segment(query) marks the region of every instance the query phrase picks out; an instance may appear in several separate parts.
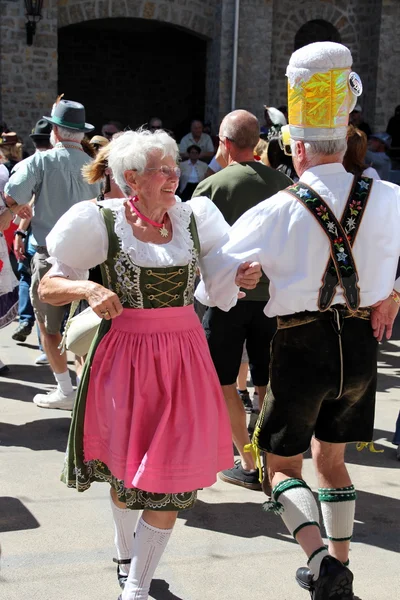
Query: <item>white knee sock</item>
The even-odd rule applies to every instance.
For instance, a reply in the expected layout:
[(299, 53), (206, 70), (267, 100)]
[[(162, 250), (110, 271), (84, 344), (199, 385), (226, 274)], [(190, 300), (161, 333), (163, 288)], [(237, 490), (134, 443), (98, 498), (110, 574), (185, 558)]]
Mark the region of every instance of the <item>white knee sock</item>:
[(330, 541), (350, 541), (353, 533), (356, 495), (354, 485), (342, 488), (319, 488), (319, 502), (320, 500), (324, 524), (327, 536)]
[(172, 529), (159, 529), (148, 524), (141, 518), (138, 523), (135, 535), (132, 560), (128, 578), (122, 596), (122, 600), (147, 600), (151, 583), (154, 573), (172, 533)]
[[(273, 501), (267, 509), (269, 508), (280, 514), (286, 526), (292, 535), (296, 538), (297, 533), (304, 528), (312, 525), (319, 527), (319, 513), (317, 504), (311, 491), (304, 480), (291, 478), (281, 482), (275, 486), (272, 492)], [(321, 539), (321, 547), (317, 548), (311, 555), (308, 561), (308, 565), (313, 575), (314, 579), (318, 579), (321, 561), (329, 553), (323, 544)]]
[(57, 382), (58, 386), (58, 387), (64, 395), (68, 395), (72, 393), (73, 392), (73, 388), (70, 375), (69, 374), (68, 369), (66, 372), (59, 374), (54, 373), (54, 376)]
[[(110, 494), (110, 501), (112, 509), (114, 523), (115, 533), (114, 541), (118, 560), (122, 560), (131, 559), (133, 554), (134, 533), (139, 514), (139, 511), (133, 510), (128, 508), (122, 509), (116, 506)], [(119, 567), (119, 572), (124, 575), (128, 575), (130, 567), (130, 564), (121, 564)]]
[(300, 530), (306, 526), (315, 525), (319, 527), (319, 513), (317, 504), (310, 489), (303, 480), (291, 478), (283, 481), (276, 485), (272, 491), (273, 498), (276, 504), (281, 507), (279, 513), (291, 534), (295, 537)]

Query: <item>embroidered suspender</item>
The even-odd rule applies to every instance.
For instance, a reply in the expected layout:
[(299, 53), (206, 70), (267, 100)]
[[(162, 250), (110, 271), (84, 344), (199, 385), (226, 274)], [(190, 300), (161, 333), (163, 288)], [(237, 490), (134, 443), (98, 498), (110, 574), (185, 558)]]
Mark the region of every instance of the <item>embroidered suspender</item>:
[(338, 283), (343, 288), (346, 304), (350, 310), (358, 310), (360, 303), (360, 291), (358, 285), (358, 274), (352, 251), (352, 247), (356, 238), (369, 197), (373, 180), (365, 177), (355, 177), (340, 223), (324, 200), (310, 187), (301, 181), (284, 190), (292, 195), (306, 207), (317, 220), (329, 239), (331, 247), (331, 255), (322, 279), (322, 285), (319, 293), (318, 306), (321, 311), (328, 310), (334, 298)]

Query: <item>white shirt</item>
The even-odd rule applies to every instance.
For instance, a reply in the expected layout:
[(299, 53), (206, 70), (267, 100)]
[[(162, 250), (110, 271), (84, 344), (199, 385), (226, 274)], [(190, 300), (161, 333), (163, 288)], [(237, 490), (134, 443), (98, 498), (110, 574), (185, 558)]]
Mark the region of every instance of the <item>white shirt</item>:
[[(265, 310), (267, 316), (285, 315), (307, 310), (316, 312), (321, 279), (325, 271), (330, 254), (330, 245), (327, 237), (314, 217), (297, 199), (282, 191), (247, 211), (232, 227), (229, 240), (222, 248), (211, 253), (204, 262), (202, 273), (207, 285), (207, 293), (201, 284), (195, 294), (201, 302), (211, 306), (216, 305), (227, 312), (235, 304), (238, 290), (234, 283), (237, 268), (243, 261), (259, 261), (270, 282), (270, 299)], [(353, 248), (353, 252), (358, 271), (361, 296), (361, 307), (369, 306), (388, 297), (393, 288), (400, 251), (400, 188), (392, 183), (377, 180), (373, 182), (371, 193)], [(353, 175), (346, 172), (340, 163), (316, 166), (306, 171), (300, 179), (319, 193), (340, 221), (353, 181)], [(342, 289), (338, 286), (333, 303), (345, 304)]]
[(189, 176), (188, 183), (198, 183), (200, 178), (195, 165), (193, 163), (191, 166), (191, 170)]
[(203, 132), (200, 137), (199, 141), (195, 141), (191, 133), (186, 134), (181, 140), (179, 145), (179, 149), (181, 153), (185, 153), (187, 149), (190, 145), (196, 145), (200, 147), (203, 152), (214, 152), (214, 146), (211, 138), (208, 134)]
[[(166, 267), (175, 265), (186, 266), (192, 259), (193, 242), (188, 229), (192, 212), (195, 217), (201, 248), (199, 262), (201, 267), (203, 258), (216, 246), (220, 247), (221, 239), (227, 241), (227, 234), (230, 228), (217, 207), (207, 197), (197, 197), (185, 203), (177, 202), (168, 212), (172, 225), (173, 234), (170, 242), (160, 245), (143, 242), (136, 238), (125, 216), (125, 199), (106, 200), (100, 203), (106, 208), (112, 208), (115, 213), (115, 232), (120, 241), (121, 249), (128, 254), (135, 264), (142, 267)], [(108, 236), (105, 222), (97, 205), (89, 201), (83, 201), (70, 208), (59, 220), (46, 238), (47, 247), (50, 257), (49, 262), (53, 265), (48, 275), (67, 277), (74, 280), (87, 279), (89, 270), (105, 261), (108, 253)]]
[(372, 167), (367, 167), (363, 172), (363, 176), (378, 180), (382, 179), (381, 178), (376, 170)]

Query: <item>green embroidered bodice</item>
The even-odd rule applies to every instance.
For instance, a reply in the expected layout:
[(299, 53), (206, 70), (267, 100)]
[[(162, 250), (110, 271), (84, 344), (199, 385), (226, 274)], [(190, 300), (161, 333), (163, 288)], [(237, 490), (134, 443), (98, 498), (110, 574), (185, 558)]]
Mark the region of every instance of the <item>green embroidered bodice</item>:
[(155, 308), (178, 307), (193, 304), (194, 294), (194, 285), (200, 249), (198, 234), (194, 214), (191, 215), (189, 231), (193, 244), (192, 258), (188, 265), (159, 268), (151, 267), (141, 267), (135, 264), (129, 255), (121, 249), (120, 241), (114, 230), (115, 226), (115, 215), (111, 209), (101, 208), (108, 234), (109, 246), (107, 259), (101, 266), (104, 285), (117, 294), (124, 308)]

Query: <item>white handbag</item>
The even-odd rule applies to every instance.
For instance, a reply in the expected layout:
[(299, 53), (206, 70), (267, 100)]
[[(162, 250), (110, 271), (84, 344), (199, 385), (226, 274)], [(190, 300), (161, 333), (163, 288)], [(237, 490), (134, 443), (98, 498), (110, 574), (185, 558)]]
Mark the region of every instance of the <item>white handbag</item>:
[(89, 307), (77, 315), (73, 316), (80, 302), (73, 302), (71, 306), (70, 315), (66, 325), (62, 341), (60, 347), (63, 353), (66, 349), (78, 356), (85, 356), (88, 352), (102, 319)]

